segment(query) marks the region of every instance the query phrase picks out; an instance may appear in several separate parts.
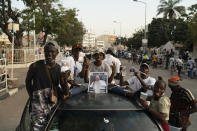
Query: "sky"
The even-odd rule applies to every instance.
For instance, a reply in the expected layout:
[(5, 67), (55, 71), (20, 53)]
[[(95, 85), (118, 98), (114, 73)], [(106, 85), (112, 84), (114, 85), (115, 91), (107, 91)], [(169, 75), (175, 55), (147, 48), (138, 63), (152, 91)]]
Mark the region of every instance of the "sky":
[[(92, 32), (96, 34), (96, 36), (103, 34), (111, 34), (120, 35), (120, 31), (122, 36), (130, 37), (137, 30), (144, 28), (145, 20), (145, 6), (144, 4), (139, 2), (135, 2), (132, 0), (60, 0), (60, 3), (63, 4), (65, 8), (75, 8), (79, 10), (78, 12), (78, 16), (77, 16), (80, 21), (82, 21), (85, 26), (85, 28)], [(152, 19), (152, 18), (156, 17), (157, 9), (160, 0), (142, 0), (140, 1), (146, 2), (147, 6), (146, 16), (146, 23), (150, 23)], [(197, 3), (197, 0), (182, 0), (179, 5), (184, 5), (182, 6), (188, 7), (192, 5)], [(13, 0), (11, 1), (18, 3), (13, 5), (18, 8), (22, 8), (24, 7), (22, 3), (23, 2), (18, 2), (17, 0)], [(162, 17), (162, 15), (158, 15), (157, 17)], [(113, 22), (116, 21), (116, 23)]]

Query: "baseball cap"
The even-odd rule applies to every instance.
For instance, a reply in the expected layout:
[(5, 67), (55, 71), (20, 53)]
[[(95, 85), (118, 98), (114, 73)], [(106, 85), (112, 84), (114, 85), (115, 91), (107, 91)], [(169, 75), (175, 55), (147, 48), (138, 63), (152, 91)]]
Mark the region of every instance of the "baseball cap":
[(105, 54), (103, 50), (101, 49), (99, 49), (95, 51), (93, 55), (94, 56), (96, 54), (102, 53), (105, 60)]
[(59, 51), (60, 49), (60, 47), (56, 41), (49, 41), (45, 44), (44, 49), (49, 46), (53, 46), (55, 48)]
[(143, 63), (139, 66), (142, 67), (147, 67), (149, 70), (149, 65), (147, 63)]
[(180, 78), (178, 76), (174, 76), (169, 79), (168, 80), (168, 85), (171, 86), (171, 87), (180, 85)]

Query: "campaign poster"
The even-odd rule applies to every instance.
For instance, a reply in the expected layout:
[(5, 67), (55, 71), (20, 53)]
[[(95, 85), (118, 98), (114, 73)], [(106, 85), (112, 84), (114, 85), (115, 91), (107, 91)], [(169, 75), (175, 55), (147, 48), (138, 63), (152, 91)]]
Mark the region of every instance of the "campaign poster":
[(107, 72), (90, 72), (90, 77), (89, 81), (88, 92), (95, 93), (107, 93), (108, 91), (107, 87), (108, 85), (108, 76)]

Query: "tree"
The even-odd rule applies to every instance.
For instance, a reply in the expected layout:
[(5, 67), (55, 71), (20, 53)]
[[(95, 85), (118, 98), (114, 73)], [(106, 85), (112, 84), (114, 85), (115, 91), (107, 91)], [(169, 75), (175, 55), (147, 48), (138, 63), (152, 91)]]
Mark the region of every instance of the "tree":
[(116, 45), (120, 45), (119, 44), (126, 46), (127, 46), (127, 38), (125, 37), (121, 37), (119, 38), (120, 37), (116, 38), (115, 42), (112, 44)]
[[(65, 9), (61, 4), (57, 4), (59, 0), (23, 0), (24, 4), (28, 7), (21, 11), (20, 11), (11, 7), (11, 0), (1, 0), (0, 3), (0, 27), (3, 33), (4, 32), (7, 36), (8, 34), (8, 38), (12, 43), (12, 34), (13, 33), (8, 30), (8, 22), (10, 18), (14, 23), (16, 23), (20, 24), (20, 30), (15, 33), (15, 47), (18, 48), (22, 47), (22, 40), (24, 30), (28, 33), (28, 37), (31, 30), (36, 30), (36, 34), (42, 31), (45, 35), (44, 36), (43, 45), (46, 41), (49, 35), (55, 39), (61, 44), (59, 45), (71, 45), (82, 40), (83, 35), (85, 32), (83, 24), (77, 18), (77, 10), (75, 9)], [(34, 28), (33, 18), (34, 14), (36, 19), (35, 27)]]
[(151, 47), (158, 47), (164, 44), (170, 40), (171, 34), (170, 26), (169, 21), (168, 19), (158, 18), (153, 18), (152, 22), (149, 24), (148, 29), (149, 27), (148, 38), (148, 46)]
[(121, 38), (117, 37), (113, 44), (114, 45), (118, 45), (122, 42), (120, 42), (120, 39)]
[(183, 19), (176, 19), (178, 20), (174, 20), (170, 22), (172, 23), (174, 28), (172, 28), (172, 40), (174, 40), (176, 42), (184, 43), (187, 39), (188, 24), (187, 21), (186, 21)]
[[(44, 32), (44, 39), (42, 45), (46, 42), (47, 38), (49, 35), (55, 39), (56, 40), (57, 40), (60, 45), (71, 45), (77, 42), (82, 41), (83, 34), (85, 33), (82, 22), (78, 21), (77, 17), (76, 19), (77, 14), (77, 10), (75, 9), (65, 9), (62, 5), (57, 3), (59, 1), (57, 0), (40, 0), (35, 2), (35, 0), (25, 0), (27, 6), (34, 12), (36, 20), (35, 28), (36, 32), (37, 33), (42, 32), (40, 31)], [(56, 4), (56, 6), (53, 5)]]
[(59, 28), (55, 28), (54, 32), (57, 36), (56, 39), (59, 44), (63, 46), (66, 45), (72, 45), (78, 42), (82, 42), (83, 36), (85, 34), (85, 30), (83, 24), (75, 17), (77, 16), (76, 11), (77, 13), (76, 9), (71, 9), (63, 11), (65, 10), (63, 10), (59, 12), (64, 12), (61, 18), (59, 18), (60, 22), (57, 26), (59, 26)]
[(22, 38), (24, 29), (23, 28), (19, 22), (21, 13), (20, 12), (20, 11), (16, 9), (11, 6), (11, 0), (1, 0), (0, 3), (0, 27), (2, 31), (3, 32), (7, 35), (10, 42), (12, 42), (12, 31), (11, 33), (8, 29), (9, 19), (10, 19), (15, 23), (19, 24), (19, 28), (20, 28), (15, 34), (15, 39), (14, 43), (16, 48), (20, 48), (22, 45)]
[(153, 18), (152, 22), (149, 24), (148, 41), (149, 41), (148, 45), (151, 47), (158, 47), (168, 42), (168, 41), (172, 41), (176, 42), (183, 43), (186, 41), (187, 37), (188, 24), (187, 23), (184, 19), (173, 19), (157, 18)]
[(34, 28), (33, 16), (34, 12), (31, 12), (33, 11), (29, 8), (25, 8), (27, 9), (22, 10), (21, 15), (21, 17), (23, 21), (21, 21), (21, 27), (22, 25), (25, 32), (26, 30), (28, 37), (28, 48), (30, 44), (30, 30), (31, 32)]
[(169, 19), (175, 18), (178, 16), (176, 15), (181, 15), (185, 14), (185, 7), (183, 6), (176, 6), (177, 4), (181, 2), (181, 0), (160, 0), (160, 5), (158, 6), (157, 13), (158, 11), (157, 15), (162, 14), (164, 15), (164, 18), (171, 18)]
[(187, 35), (187, 39), (185, 43), (186, 43), (186, 47), (190, 49), (192, 49), (189, 47), (192, 47), (195, 43), (197, 46), (197, 36), (196, 38), (197, 34), (197, 12), (196, 14), (197, 10), (197, 4), (196, 4), (192, 5), (192, 6), (188, 8), (189, 12), (188, 16), (187, 17), (188, 26)]
[(130, 47), (131, 47), (132, 44), (132, 48), (137, 49), (139, 49), (142, 45), (142, 40), (144, 37), (144, 30), (140, 29), (142, 30), (135, 31), (137, 32), (133, 34), (133, 37), (128, 38), (127, 46)]

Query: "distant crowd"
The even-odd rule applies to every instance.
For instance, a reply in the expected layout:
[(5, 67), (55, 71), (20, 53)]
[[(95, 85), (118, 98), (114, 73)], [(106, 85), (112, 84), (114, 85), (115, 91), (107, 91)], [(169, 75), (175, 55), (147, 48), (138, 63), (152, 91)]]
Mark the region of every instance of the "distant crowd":
[(147, 53), (145, 53), (134, 51), (120, 51), (120, 50), (117, 52), (119, 57), (122, 58), (122, 57), (127, 59), (132, 62), (138, 64), (145, 63), (143, 62), (150, 64), (148, 65), (152, 65), (153, 68), (160, 68), (162, 67), (170, 71), (173, 76), (176, 71), (178, 75), (181, 79), (181, 74), (186, 74), (190, 79), (196, 78), (196, 72), (197, 62), (197, 58), (192, 58), (189, 52), (190, 51), (185, 51), (176, 56), (173, 50), (168, 51), (164, 50), (163, 51), (159, 53), (153, 50), (149, 56)]

